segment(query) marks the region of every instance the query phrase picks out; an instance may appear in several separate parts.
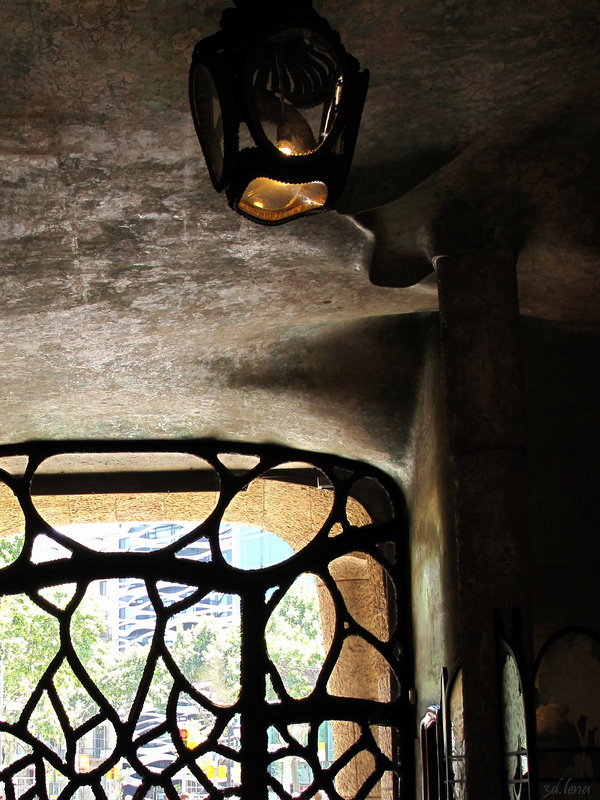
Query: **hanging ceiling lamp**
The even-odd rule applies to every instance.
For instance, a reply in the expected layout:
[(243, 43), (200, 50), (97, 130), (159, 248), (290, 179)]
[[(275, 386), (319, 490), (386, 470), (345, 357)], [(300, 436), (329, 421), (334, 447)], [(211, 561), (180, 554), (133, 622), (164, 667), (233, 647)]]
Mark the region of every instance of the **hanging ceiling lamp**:
[(342, 47), (339, 36), (312, 8), (311, 0), (234, 0), (237, 8), (224, 11), (219, 32), (200, 41), (195, 47), (190, 75), (190, 98), (192, 115), (213, 185), (218, 192), (225, 190), (231, 207), (253, 221), (270, 225), (333, 208), (345, 184), (354, 149), (368, 82), (368, 70), (360, 71), (360, 64)]

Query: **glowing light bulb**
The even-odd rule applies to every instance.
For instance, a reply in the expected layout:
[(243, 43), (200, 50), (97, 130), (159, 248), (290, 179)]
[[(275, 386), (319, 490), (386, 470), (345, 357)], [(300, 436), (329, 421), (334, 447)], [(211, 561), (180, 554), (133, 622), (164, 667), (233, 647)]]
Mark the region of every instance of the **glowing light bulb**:
[(278, 141), (276, 145), (279, 151), (286, 155), (294, 155), (295, 153), (292, 145), (289, 141), (285, 140), (280, 140), (282, 141)]

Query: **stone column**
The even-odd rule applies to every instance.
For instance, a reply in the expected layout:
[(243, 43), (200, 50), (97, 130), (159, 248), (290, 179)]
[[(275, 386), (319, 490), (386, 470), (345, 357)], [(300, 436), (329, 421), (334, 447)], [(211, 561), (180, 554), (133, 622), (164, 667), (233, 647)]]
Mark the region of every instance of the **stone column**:
[(527, 614), (523, 537), (525, 528), (524, 493), (524, 406), (515, 255), (505, 250), (436, 259), (439, 291), (442, 353), (446, 396), (447, 438), (454, 478), (461, 651), (463, 669), (464, 715), (468, 800), (499, 800), (503, 798), (502, 730), (495, 646), (494, 609), (498, 609), (507, 624), (515, 607)]

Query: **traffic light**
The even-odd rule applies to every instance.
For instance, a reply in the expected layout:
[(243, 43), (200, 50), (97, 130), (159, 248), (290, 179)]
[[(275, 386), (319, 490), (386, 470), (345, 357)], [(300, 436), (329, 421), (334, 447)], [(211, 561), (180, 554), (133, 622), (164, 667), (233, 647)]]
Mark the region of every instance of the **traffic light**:
[(179, 728), (179, 733), (182, 740), (185, 746), (189, 749), (193, 749), (197, 746), (197, 742), (196, 742), (189, 738), (188, 730), (185, 728)]

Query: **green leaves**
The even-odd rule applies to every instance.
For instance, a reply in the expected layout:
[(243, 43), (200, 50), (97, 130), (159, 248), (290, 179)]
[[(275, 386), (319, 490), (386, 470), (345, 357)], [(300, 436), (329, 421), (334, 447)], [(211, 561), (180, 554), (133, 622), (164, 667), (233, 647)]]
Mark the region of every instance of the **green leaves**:
[[(107, 611), (98, 605), (89, 587), (75, 609), (70, 601), (77, 594), (75, 585), (50, 588), (40, 592), (39, 605), (27, 595), (5, 596), (0, 603), (0, 629), (12, 635), (3, 634), (5, 652), (4, 677), (5, 719), (15, 724), (45, 674), (46, 682), (27, 724), (28, 732), (64, 755), (65, 734), (79, 736), (78, 729), (100, 711), (93, 686), (77, 677), (77, 659), (89, 678), (123, 720), (129, 717), (145, 671), (151, 647), (134, 641), (122, 652), (107, 637)], [(168, 630), (164, 649), (159, 652), (141, 704), (145, 710), (164, 715), (178, 672), (170, 673), (170, 656), (187, 682), (211, 702), (226, 707), (235, 704), (240, 690), (240, 621), (203, 616), (193, 625), (188, 621)], [(318, 600), (314, 578), (303, 574), (290, 588), (272, 612), (265, 633), (268, 652), (291, 698), (305, 697), (312, 692), (325, 657)], [(197, 736), (210, 722), (202, 703), (188, 696), (191, 689), (178, 685), (178, 695), (189, 698), (188, 708), (195, 705), (197, 711), (189, 716), (189, 724), (199, 726)], [(4, 739), (4, 763), (10, 763), (13, 753), (8, 752), (11, 736)], [(71, 641), (60, 641), (61, 624), (64, 631), (68, 625)], [(268, 699), (275, 702), (278, 698), (269, 680)]]
[[(59, 616), (69, 613), (62, 609), (67, 592), (59, 588), (44, 591), (44, 598), (51, 603), (56, 612), (48, 613), (26, 595), (3, 596), (0, 605), (0, 629), (2, 633), (4, 653), (4, 718), (10, 723), (17, 722), (27, 702), (60, 649)], [(71, 639), (75, 650), (81, 658), (84, 667), (92, 679), (97, 678), (102, 670), (106, 670), (106, 645), (99, 639), (104, 627), (104, 621), (96, 607), (84, 599), (71, 619)], [(60, 665), (54, 665), (49, 688), (53, 687), (65, 710), (70, 726), (75, 728), (97, 711), (97, 707), (74, 673), (68, 662), (64, 659)], [(27, 726), (29, 733), (58, 750), (65, 747), (64, 730), (46, 691), (44, 691), (34, 708)], [(9, 764), (13, 758), (16, 738), (3, 736), (4, 762)]]
[(14, 562), (22, 550), (24, 542), (24, 533), (12, 536), (5, 536), (0, 539), (0, 567), (6, 566)]
[[(308, 696), (314, 688), (325, 657), (318, 600), (314, 579), (309, 576), (303, 575), (296, 580), (276, 607), (266, 627), (266, 639), (269, 656), (278, 671), (288, 693), (292, 698), (300, 698)], [(273, 689), (269, 686), (267, 699), (274, 702), (277, 698)]]

